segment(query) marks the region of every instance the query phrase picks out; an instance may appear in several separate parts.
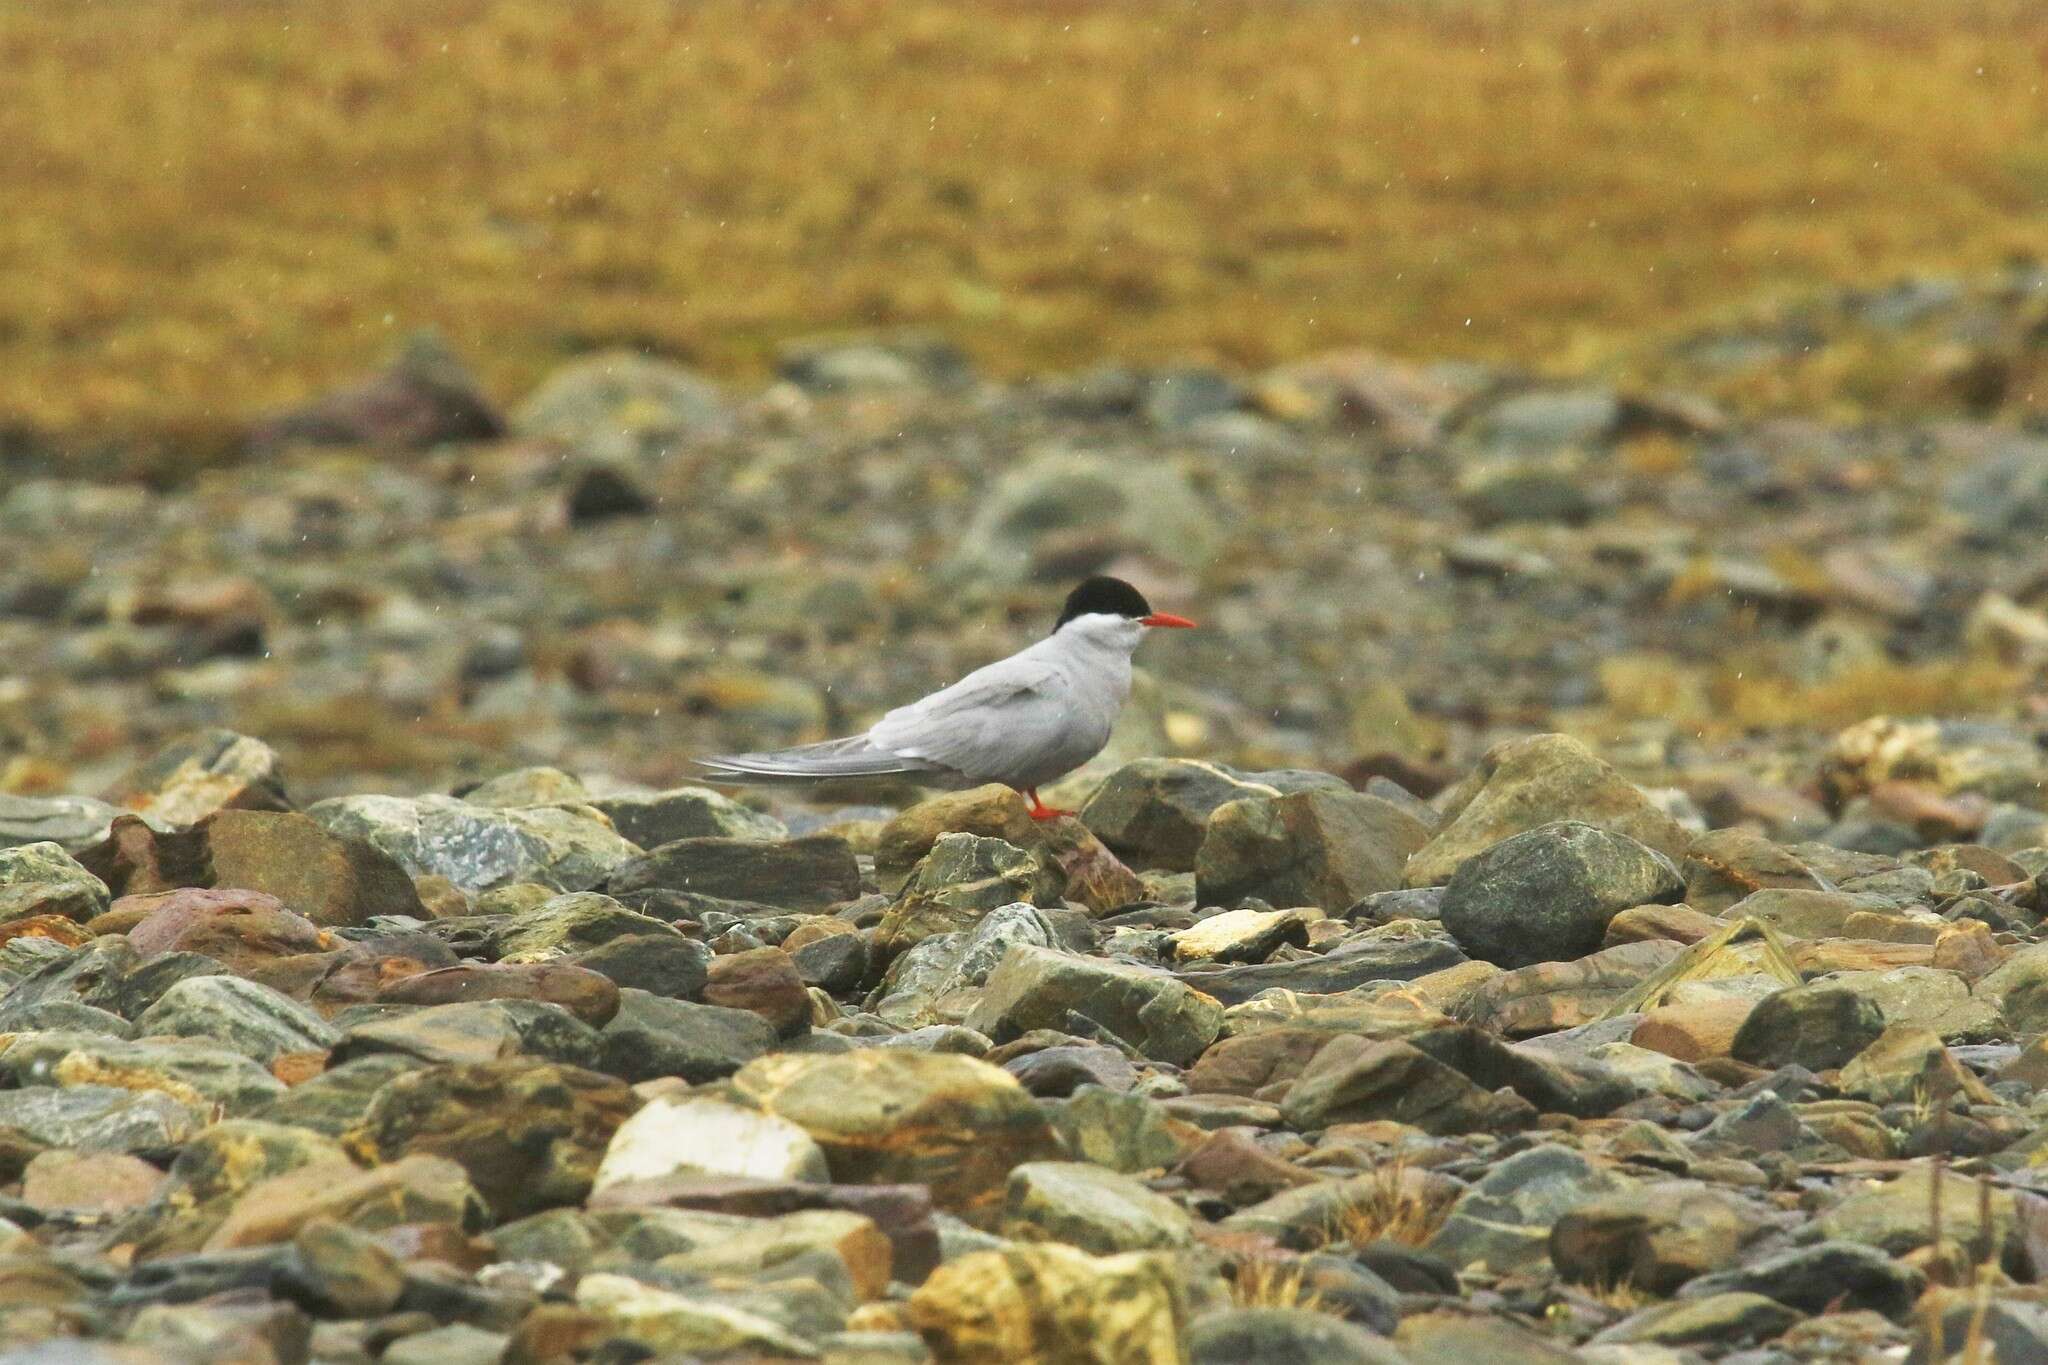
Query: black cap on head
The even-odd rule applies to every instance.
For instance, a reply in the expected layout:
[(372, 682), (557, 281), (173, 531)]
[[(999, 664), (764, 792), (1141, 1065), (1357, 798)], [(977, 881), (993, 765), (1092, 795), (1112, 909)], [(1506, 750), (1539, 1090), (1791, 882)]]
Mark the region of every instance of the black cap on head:
[(1074, 618), (1089, 614), (1119, 615), (1136, 620), (1152, 614), (1152, 610), (1145, 598), (1137, 589), (1125, 581), (1110, 576), (1094, 576), (1083, 581), (1068, 595), (1061, 614), (1054, 627), (1055, 631)]

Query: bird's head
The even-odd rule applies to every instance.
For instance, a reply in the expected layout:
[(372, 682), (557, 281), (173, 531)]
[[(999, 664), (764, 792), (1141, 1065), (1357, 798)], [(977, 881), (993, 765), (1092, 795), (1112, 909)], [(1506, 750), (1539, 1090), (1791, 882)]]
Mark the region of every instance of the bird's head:
[(1146, 631), (1153, 628), (1192, 628), (1197, 623), (1178, 615), (1154, 611), (1143, 595), (1129, 583), (1110, 576), (1094, 576), (1083, 581), (1068, 596), (1054, 628), (1054, 634), (1073, 633), (1101, 643), (1133, 650)]

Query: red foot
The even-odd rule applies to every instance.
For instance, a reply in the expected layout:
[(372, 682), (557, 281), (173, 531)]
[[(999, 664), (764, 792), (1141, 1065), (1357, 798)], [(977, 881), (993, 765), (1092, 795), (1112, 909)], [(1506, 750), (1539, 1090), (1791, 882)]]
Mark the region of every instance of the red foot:
[(1035, 789), (1025, 789), (1025, 793), (1030, 803), (1028, 814), (1034, 821), (1047, 821), (1072, 815), (1073, 812), (1043, 805)]

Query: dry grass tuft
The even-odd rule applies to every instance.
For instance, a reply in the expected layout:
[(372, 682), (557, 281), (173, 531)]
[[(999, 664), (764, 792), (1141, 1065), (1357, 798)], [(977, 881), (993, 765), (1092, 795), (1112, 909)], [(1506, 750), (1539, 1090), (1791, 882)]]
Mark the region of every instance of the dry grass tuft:
[(1384, 1240), (1415, 1247), (1425, 1244), (1441, 1226), (1449, 1210), (1448, 1201), (1430, 1197), (1405, 1163), (1397, 1162), (1376, 1169), (1362, 1191), (1347, 1200), (1330, 1221), (1329, 1241), (1357, 1247)]
[(1194, 355), (1248, 366), (1342, 345), (1566, 363), (1753, 296), (1918, 268), (1982, 268), (2043, 240), (2048, 8), (2030, 0), (1933, 7), (1839, 0), (1645, 5), (1638, 0), (1401, 0), (1369, 7), (1182, 0), (965, 6), (930, 0), (378, 0), (296, 7), (200, 0), (117, 5), (51, 0), (0, 7), (0, 182), (0, 420), (56, 429), (203, 431), (356, 373), (413, 326), (439, 325), (500, 395), (518, 396), (567, 353), (632, 344), (729, 374), (756, 374), (784, 338), (824, 328), (912, 323), (944, 329), (1001, 372)]
[(1231, 1299), (1238, 1307), (1256, 1309), (1295, 1309), (1314, 1312), (1327, 1311), (1321, 1293), (1305, 1285), (1303, 1268), (1298, 1260), (1269, 1257), (1248, 1258), (1238, 1265), (1230, 1285)]

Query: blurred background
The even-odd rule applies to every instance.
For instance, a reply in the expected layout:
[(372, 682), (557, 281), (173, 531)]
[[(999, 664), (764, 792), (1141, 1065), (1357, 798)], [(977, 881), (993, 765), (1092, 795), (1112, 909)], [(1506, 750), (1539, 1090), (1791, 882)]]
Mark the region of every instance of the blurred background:
[(1810, 800), (1814, 756), (1873, 713), (1974, 717), (2019, 766), (1970, 789), (2010, 798), (2042, 727), (2048, 642), (2048, 10), (2023, 0), (1934, 7), (1855, 0), (1014, 3), (359, 0), (347, 5), (49, 0), (0, 10), (0, 735), (0, 793), (97, 792), (175, 732), (224, 725), (276, 744), (300, 796), (444, 787), (529, 761), (665, 784), (705, 747), (783, 743), (846, 729), (1040, 633), (1074, 576), (1119, 571), (1210, 629), (1147, 647), (1151, 675), (1115, 748), (1387, 773), (1425, 791), (1503, 734), (1571, 729), (1637, 775), (1710, 802), (1761, 786)]

